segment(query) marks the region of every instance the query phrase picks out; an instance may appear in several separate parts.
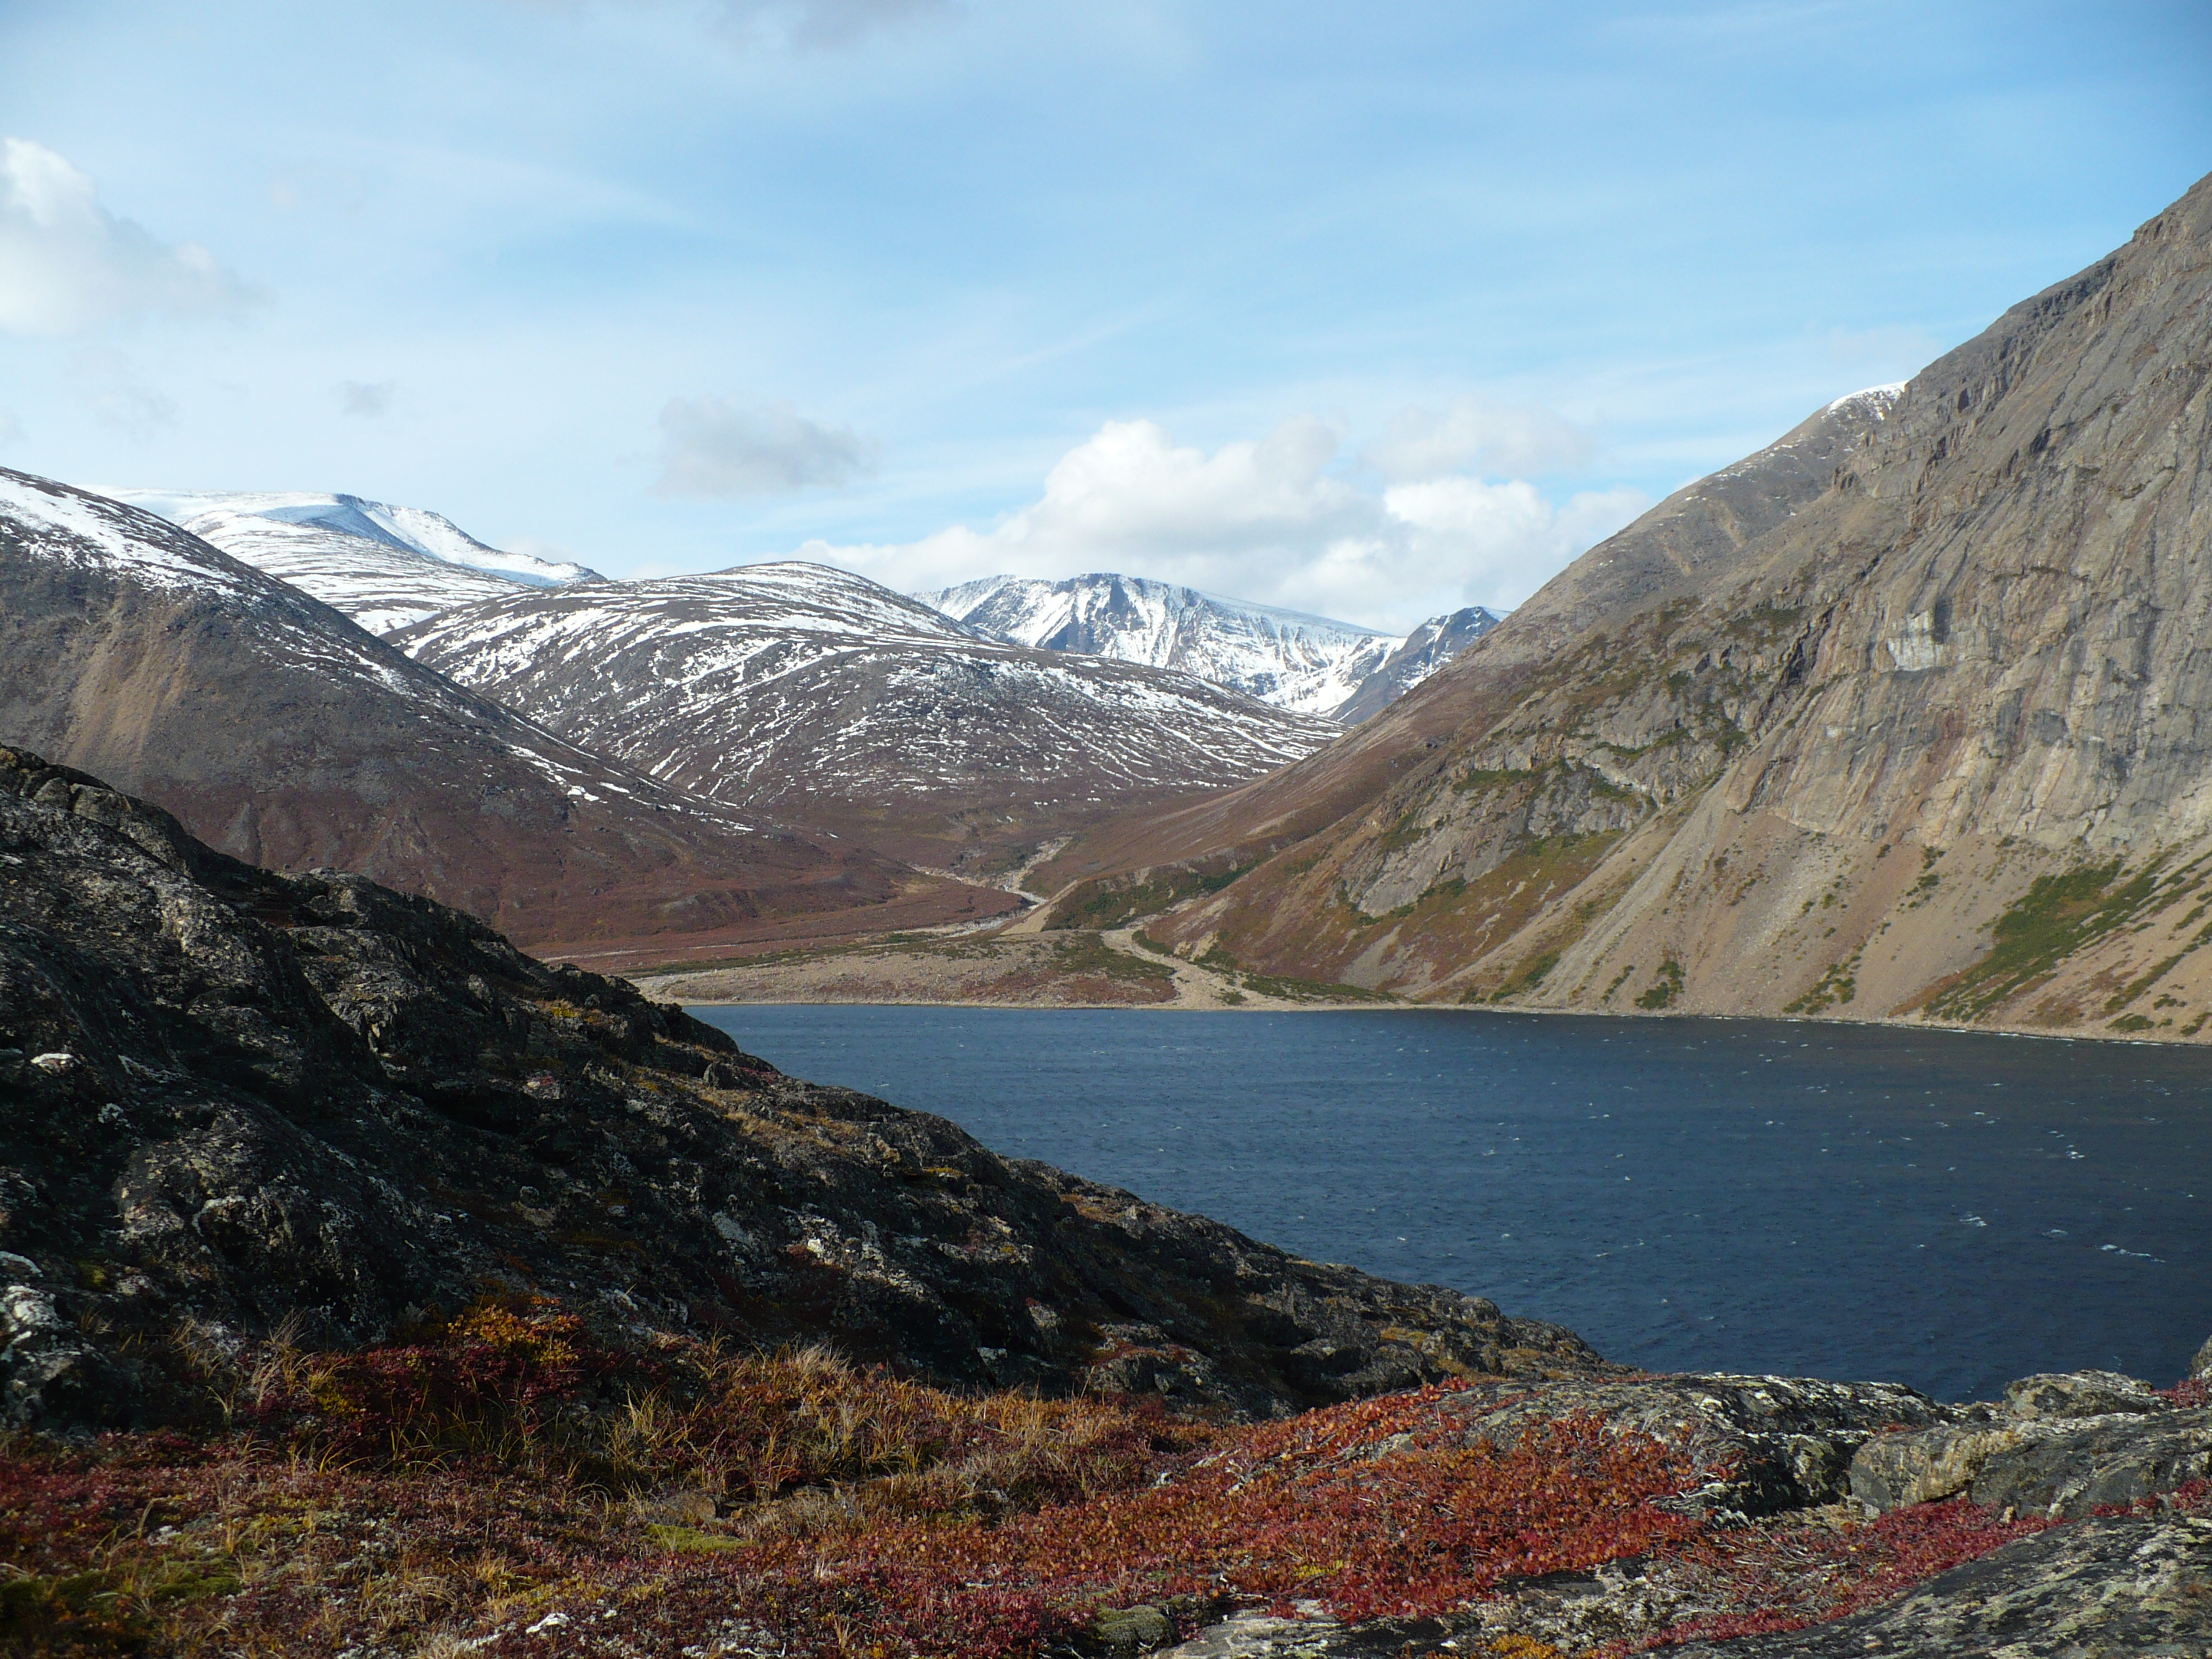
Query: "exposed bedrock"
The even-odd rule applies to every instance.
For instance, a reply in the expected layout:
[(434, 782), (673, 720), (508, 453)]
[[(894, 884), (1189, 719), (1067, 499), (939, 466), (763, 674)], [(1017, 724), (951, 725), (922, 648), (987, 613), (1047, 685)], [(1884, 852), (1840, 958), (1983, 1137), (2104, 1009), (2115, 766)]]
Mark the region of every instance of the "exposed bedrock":
[(159, 1415), (166, 1345), (188, 1320), (251, 1336), (286, 1326), (311, 1345), (371, 1344), (490, 1294), (541, 1292), (629, 1330), (723, 1331), (746, 1341), (822, 1340), (950, 1384), (1129, 1389), (1262, 1416), (1451, 1376), (1562, 1374), (1608, 1369), (1572, 1334), (1451, 1290), (1398, 1285), (1290, 1255), (1221, 1226), (1039, 1164), (1000, 1158), (945, 1120), (786, 1077), (672, 1005), (654, 1005), (628, 983), (534, 961), (459, 912), (331, 871), (285, 878), (212, 853), (158, 810), (21, 751), (0, 750), (0, 1389), (15, 1421), (58, 1424)]

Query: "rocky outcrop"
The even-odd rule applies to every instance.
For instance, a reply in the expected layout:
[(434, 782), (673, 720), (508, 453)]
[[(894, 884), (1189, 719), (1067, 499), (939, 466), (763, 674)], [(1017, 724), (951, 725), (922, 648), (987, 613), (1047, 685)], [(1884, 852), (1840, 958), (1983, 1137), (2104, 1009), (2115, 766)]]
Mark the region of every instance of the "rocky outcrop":
[(177, 1331), (290, 1332), (325, 1346), (371, 1344), (492, 1294), (544, 1294), (619, 1330), (724, 1332), (742, 1341), (821, 1340), (951, 1383), (1133, 1389), (1262, 1415), (1452, 1375), (1571, 1373), (1605, 1369), (1573, 1334), (1446, 1289), (1399, 1285), (1291, 1256), (1224, 1228), (1037, 1164), (1000, 1159), (945, 1121), (782, 1076), (713, 1030), (622, 982), (534, 961), (464, 914), (333, 871), (284, 877), (209, 850), (162, 811), (20, 751), (0, 750), (0, 1405), (13, 1420), (52, 1425), (161, 1414)]
[[(1420, 1622), (1340, 1623), (1315, 1608), (1240, 1611), (1164, 1651), (1174, 1659), (1384, 1659), (1407, 1652), (1490, 1654), (1516, 1659), (1651, 1648), (1711, 1659), (1838, 1659), (1869, 1654), (1927, 1659), (2050, 1659), (2212, 1650), (2212, 1521), (2203, 1514), (2209, 1413), (2110, 1371), (2024, 1378), (2000, 1402), (1945, 1407), (1896, 1387), (1765, 1377), (1632, 1376), (1479, 1386), (1435, 1402), (1462, 1434), (1504, 1445), (1534, 1425), (1577, 1414), (1676, 1445), (1717, 1477), (1688, 1499), (1724, 1523), (1707, 1548), (1656, 1553), (1511, 1586), (1459, 1613)], [(1936, 1504), (1923, 1540), (1946, 1527), (1999, 1528), (1948, 1570), (1849, 1586), (1886, 1547), (1870, 1517)]]
[(2199, 728), (2212, 689), (2198, 644), (2212, 598), (2212, 180), (2205, 180), (2109, 258), (2023, 303), (1906, 384), (1844, 399), (1768, 449), (1684, 492), (1588, 555), (1427, 684), (1338, 744), (1235, 796), (1080, 837), (1037, 877), (1078, 884), (1175, 867), (1250, 872), (1147, 929), (1190, 954), (1219, 953), (1259, 969), (1443, 1000), (1572, 1008), (1899, 1018), (2189, 1038), (2212, 1031), (2212, 965), (2200, 907), (2212, 881), (2212, 752)]
[(212, 846), (272, 868), (346, 868), (464, 908), (532, 945), (603, 953), (641, 944), (664, 962), (702, 945), (726, 955), (732, 942), (799, 932), (817, 937), (998, 914), (1013, 899), (928, 877), (868, 852), (818, 845), (736, 817), (565, 741), (403, 655), (327, 606), (146, 511), (0, 469), (0, 743), (19, 744), (160, 803)]
[(1877, 1512), (1963, 1495), (1981, 1507), (2074, 1518), (2139, 1501), (2212, 1476), (2212, 1408), (2183, 1408), (2145, 1383), (2110, 1371), (2030, 1377), (2010, 1386), (2004, 1402), (1970, 1408), (1947, 1423), (1876, 1437), (1858, 1448), (1850, 1468), (1850, 1494), (1863, 1505)]

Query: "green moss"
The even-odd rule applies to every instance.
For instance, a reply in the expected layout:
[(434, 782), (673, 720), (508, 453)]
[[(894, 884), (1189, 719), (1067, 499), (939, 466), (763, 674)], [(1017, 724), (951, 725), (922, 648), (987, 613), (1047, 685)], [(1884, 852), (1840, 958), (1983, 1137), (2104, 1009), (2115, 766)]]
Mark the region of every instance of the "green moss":
[(1535, 990), (1560, 961), (1560, 952), (1553, 951), (1542, 953), (1523, 967), (1521, 971), (1490, 996), (1490, 1001), (1500, 1001)]
[(1054, 971), (1071, 975), (1093, 975), (1131, 982), (1172, 986), (1174, 971), (1167, 963), (1133, 957), (1107, 945), (1095, 932), (1087, 932), (1075, 937), (1054, 939)]
[(2110, 1022), (2110, 1029), (2124, 1033), (2133, 1032), (2150, 1029), (2156, 1022), (2146, 1016), (2140, 1014), (2130, 1014)]
[(1100, 878), (1084, 884), (1057, 905), (1044, 925), (1045, 931), (1094, 930), (1121, 926), (1139, 917), (1157, 914), (1189, 898), (1219, 892), (1258, 866), (1257, 860), (1212, 873), (1187, 869), (1158, 875), (1146, 881), (1116, 884), (1117, 878)]
[(2063, 961), (2100, 937), (2130, 921), (2157, 896), (2157, 863), (2123, 883), (2121, 860), (2037, 878), (2027, 892), (1996, 921), (1991, 947), (1984, 957), (1928, 1000), (1927, 1010), (1940, 1018), (1973, 1020), (2048, 977)]
[(1679, 962), (1669, 957), (1660, 964), (1652, 985), (1636, 999), (1636, 1006), (1648, 1011), (1662, 1010), (1671, 1006), (1684, 987), (1684, 972)]
[(1785, 1013), (1815, 1016), (1831, 1006), (1850, 1004), (1856, 997), (1856, 973), (1863, 951), (1863, 946), (1843, 960), (1830, 966), (1812, 988), (1784, 1007)]

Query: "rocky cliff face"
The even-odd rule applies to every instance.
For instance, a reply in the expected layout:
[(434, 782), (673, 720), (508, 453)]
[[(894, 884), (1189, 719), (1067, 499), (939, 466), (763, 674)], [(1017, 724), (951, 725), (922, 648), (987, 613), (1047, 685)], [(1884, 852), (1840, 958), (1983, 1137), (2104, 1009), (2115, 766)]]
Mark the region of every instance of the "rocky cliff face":
[(1012, 902), (924, 877), (878, 856), (769, 832), (586, 751), (412, 661), (325, 605), (148, 513), (57, 484), (0, 471), (0, 741), (24, 744), (152, 797), (224, 851), (280, 868), (350, 868), (463, 907), (536, 944), (606, 951), (648, 940), (664, 958), (702, 940), (719, 945), (795, 926), (841, 929), (856, 908), (875, 927), (988, 913)]
[(1684, 492), (1585, 557), (1449, 668), (1346, 742), (1177, 824), (1073, 846), (1049, 873), (1076, 881), (1157, 862), (1261, 863), (1254, 873), (1155, 928), (1184, 949), (1437, 999), (1570, 1006), (1899, 1016), (2196, 1036), (2212, 1007), (2200, 903), (2212, 867), (2212, 760), (2202, 727), (2212, 695), (2200, 642), (2212, 596), (2212, 477), (2208, 477), (2208, 377), (2212, 377), (2212, 180), (2096, 265), (2026, 302), (1909, 383), (1832, 405), (1771, 448)]
[(499, 1291), (542, 1292), (632, 1333), (726, 1331), (744, 1340), (821, 1340), (949, 1382), (1154, 1391), (1262, 1415), (1459, 1372), (1567, 1373), (1602, 1368), (1572, 1334), (1448, 1290), (1404, 1286), (1291, 1257), (1221, 1227), (1036, 1164), (1000, 1159), (944, 1121), (792, 1079), (625, 983), (536, 962), (462, 914), (328, 870), (289, 878), (240, 864), (195, 842), (167, 813), (22, 752), (0, 749), (0, 1404), (15, 1421), (104, 1421), (161, 1407), (171, 1337), (185, 1320), (343, 1346), (380, 1339)]
[(819, 565), (781, 562), (701, 576), (584, 585), (522, 594), (442, 614), (392, 637), (414, 657), (574, 740), (702, 796), (853, 839), (926, 864), (991, 865), (1122, 807), (1155, 804), (1263, 774), (1321, 745), (1336, 728), (1179, 672), (1145, 665), (1001, 644), (867, 580)]

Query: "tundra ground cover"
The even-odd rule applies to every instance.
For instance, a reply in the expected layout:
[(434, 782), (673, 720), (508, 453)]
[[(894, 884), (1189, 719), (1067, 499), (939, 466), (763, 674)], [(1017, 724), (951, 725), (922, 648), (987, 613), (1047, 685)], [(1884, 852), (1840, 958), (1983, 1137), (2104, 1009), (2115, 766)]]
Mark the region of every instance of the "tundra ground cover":
[(1954, 1504), (1859, 1528), (1718, 1528), (1674, 1500), (1705, 1478), (1674, 1448), (1584, 1419), (1564, 1419), (1504, 1451), (1451, 1438), (1443, 1385), (1255, 1425), (1192, 1421), (1129, 1400), (955, 1395), (809, 1351), (766, 1358), (667, 1340), (636, 1349), (604, 1344), (557, 1310), (483, 1307), (416, 1344), (343, 1357), (197, 1341), (210, 1416), (190, 1432), (120, 1435), (80, 1445), (18, 1436), (0, 1449), (0, 1649), (38, 1656), (603, 1654), (951, 1655), (999, 1659), (1066, 1646), (1104, 1610), (1150, 1602), (1192, 1620), (1232, 1605), (1316, 1604), (1344, 1619), (1445, 1615), (1516, 1582), (1637, 1556), (1701, 1577), (1705, 1604), (1744, 1607), (1753, 1629), (1785, 1628), (1848, 1610), (2028, 1530)]

